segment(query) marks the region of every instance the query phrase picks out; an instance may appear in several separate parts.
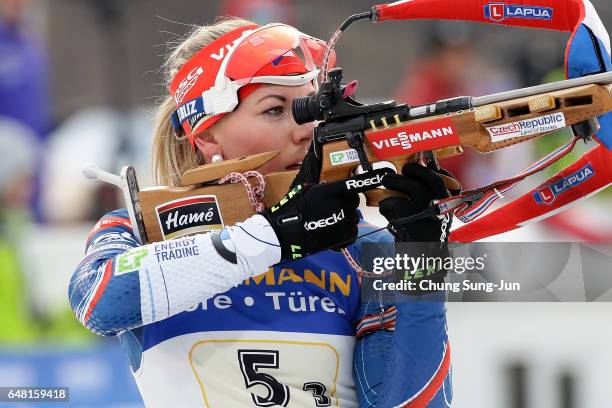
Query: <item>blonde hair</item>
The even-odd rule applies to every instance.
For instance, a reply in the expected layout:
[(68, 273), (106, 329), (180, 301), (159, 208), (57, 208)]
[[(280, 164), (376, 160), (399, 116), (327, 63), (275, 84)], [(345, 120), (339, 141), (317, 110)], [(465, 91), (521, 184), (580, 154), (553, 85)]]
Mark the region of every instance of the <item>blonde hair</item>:
[(161, 98), (156, 115), (153, 140), (152, 163), (154, 177), (157, 185), (180, 186), (180, 176), (186, 171), (205, 163), (203, 157), (199, 150), (194, 150), (186, 137), (177, 137), (174, 132), (171, 121), (171, 116), (176, 107), (173, 97), (169, 93), (170, 82), (183, 65), (194, 55), (204, 47), (228, 32), (240, 27), (253, 24), (246, 20), (234, 18), (219, 21), (212, 25), (206, 26), (197, 26), (186, 35), (185, 39), (178, 44), (173, 46), (162, 67), (163, 71), (163, 84), (166, 94)]

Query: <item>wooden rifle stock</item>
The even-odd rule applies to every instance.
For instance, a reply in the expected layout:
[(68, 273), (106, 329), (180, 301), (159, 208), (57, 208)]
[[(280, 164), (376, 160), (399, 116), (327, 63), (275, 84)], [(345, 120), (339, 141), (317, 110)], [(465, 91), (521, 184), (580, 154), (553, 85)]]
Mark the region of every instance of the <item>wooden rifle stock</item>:
[[(437, 159), (461, 154), (464, 147), (468, 146), (482, 153), (487, 153), (536, 138), (553, 132), (545, 132), (493, 142), (487, 128), (514, 123), (560, 112), (564, 114), (566, 127), (582, 123), (612, 110), (612, 85), (603, 86), (593, 84), (500, 102), (471, 109), (417, 119), (389, 126), (384, 129), (403, 128), (407, 124), (422, 124), (436, 121), (442, 118), (449, 118), (459, 138), (459, 144), (433, 150)], [(323, 145), (323, 158), (321, 180), (330, 181), (340, 180), (348, 178), (360, 163), (356, 162), (333, 166), (331, 162), (332, 153), (348, 150), (349, 146), (344, 139)], [(376, 207), (381, 199), (398, 194), (388, 190), (378, 189), (365, 192), (367, 205)], [(386, 159), (400, 172), (404, 164), (417, 161), (419, 154), (413, 153)], [(369, 161), (373, 163), (379, 161), (371, 146), (366, 143), (364, 148)], [(448, 187), (456, 190), (460, 187), (456, 180), (443, 176)], [(381, 130), (374, 128), (365, 131), (366, 139), (368, 134)], [(393, 119), (385, 118), (387, 123)]]

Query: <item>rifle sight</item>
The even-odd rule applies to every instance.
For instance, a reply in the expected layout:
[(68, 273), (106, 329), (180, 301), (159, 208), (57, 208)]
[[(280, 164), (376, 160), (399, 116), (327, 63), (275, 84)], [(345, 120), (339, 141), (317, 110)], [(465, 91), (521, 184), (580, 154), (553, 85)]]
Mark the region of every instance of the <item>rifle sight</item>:
[(292, 111), (294, 119), (298, 125), (318, 120), (324, 120), (333, 113), (329, 110), (334, 107), (337, 102), (342, 99), (342, 92), (340, 83), (342, 79), (342, 69), (338, 67), (329, 71), (329, 79), (321, 84), (316, 94), (311, 96), (295, 98), (292, 104)]

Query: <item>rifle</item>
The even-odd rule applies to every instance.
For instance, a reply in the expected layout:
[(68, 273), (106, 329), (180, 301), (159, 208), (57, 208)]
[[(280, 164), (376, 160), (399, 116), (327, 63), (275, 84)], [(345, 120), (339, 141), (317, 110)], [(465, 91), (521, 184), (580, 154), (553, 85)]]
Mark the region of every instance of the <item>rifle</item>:
[[(400, 170), (405, 163), (418, 161), (434, 167), (438, 159), (462, 153), (462, 148), (468, 146), (482, 153), (490, 152), (545, 135), (570, 125), (577, 141), (590, 138), (600, 128), (596, 118), (612, 110), (612, 72), (605, 73), (485, 96), (452, 98), (422, 106), (412, 107), (392, 101), (363, 105), (350, 96), (355, 84), (342, 85), (342, 70), (337, 68), (329, 72), (329, 80), (322, 83), (316, 95), (295, 99), (292, 112), (298, 124), (321, 119), (314, 131), (315, 150), (321, 159), (320, 182), (347, 179), (359, 166), (364, 171), (372, 170), (374, 163), (387, 161)], [(267, 206), (273, 205), (285, 195), (298, 171), (279, 172), (262, 176), (252, 172), (276, 156), (278, 150), (201, 166), (182, 174), (180, 187), (155, 187), (139, 190), (133, 167), (124, 168), (120, 176), (111, 176), (92, 166), (85, 169), (86, 176), (110, 182), (123, 188), (132, 223), (136, 225), (142, 244), (199, 232), (213, 231), (246, 219), (256, 212), (254, 195)], [(463, 203), (481, 201), (491, 189), (499, 191), (500, 182), (463, 194)], [(380, 188), (365, 192), (367, 205), (376, 206), (380, 200), (396, 193)], [(437, 203), (439, 214), (455, 210), (458, 203)], [(242, 183), (225, 183), (228, 175), (238, 181), (240, 173), (246, 175)], [(446, 183), (454, 183), (449, 177)]]
[[(530, 140), (570, 126), (575, 136), (568, 144), (554, 151), (516, 176), (434, 203), (430, 212), (440, 215), (452, 212), (463, 221), (470, 221), (481, 215), (492, 203), (524, 178), (541, 170), (567, 154), (579, 140), (587, 140), (599, 130), (598, 117), (612, 110), (612, 72), (605, 72), (609, 55), (609, 38), (598, 16), (580, 0), (551, 0), (540, 19), (504, 18), (498, 6), (483, 0), (468, 2), (460, 7), (448, 7), (446, 0), (415, 0), (377, 5), (366, 12), (350, 16), (333, 35), (324, 56), (323, 82), (314, 96), (294, 100), (293, 115), (298, 123), (321, 120), (314, 132), (313, 142), (314, 152), (321, 160), (321, 168), (316, 181), (333, 181), (348, 178), (358, 167), (367, 172), (378, 162), (390, 162), (398, 171), (407, 162), (416, 162), (436, 168), (438, 159), (460, 154), (466, 146), (485, 153)], [(328, 72), (327, 60), (342, 32), (353, 22), (366, 19), (376, 23), (420, 18), (474, 21), (572, 32), (566, 56), (571, 56), (573, 40), (589, 38), (594, 47), (592, 61), (585, 59), (566, 60), (566, 70), (576, 76), (597, 72), (604, 72), (568, 80), (480, 97), (458, 97), (414, 107), (392, 101), (365, 105), (351, 98), (357, 83), (342, 85), (342, 71), (338, 68)], [(101, 179), (122, 187), (132, 223), (142, 243), (172, 238), (187, 234), (217, 230), (245, 219), (266, 206), (271, 206), (283, 198), (298, 171), (262, 175), (254, 171), (279, 153), (269, 152), (199, 167), (182, 174), (180, 187), (156, 187), (139, 190), (134, 169), (126, 166), (118, 177), (91, 166), (84, 170), (87, 177)], [(606, 139), (576, 162), (529, 194), (484, 217), (452, 232), (450, 239), (466, 242), (507, 231), (543, 218), (612, 184), (612, 147), (610, 137), (604, 132)], [(379, 188), (366, 192), (366, 204), (375, 206), (381, 200), (396, 193)], [(559, 199), (551, 192), (552, 186), (567, 179), (573, 192)], [(458, 186), (455, 180), (446, 177), (445, 182), (455, 190)], [(569, 181), (587, 179), (586, 183), (578, 185)], [(521, 8), (519, 0), (508, 0)]]

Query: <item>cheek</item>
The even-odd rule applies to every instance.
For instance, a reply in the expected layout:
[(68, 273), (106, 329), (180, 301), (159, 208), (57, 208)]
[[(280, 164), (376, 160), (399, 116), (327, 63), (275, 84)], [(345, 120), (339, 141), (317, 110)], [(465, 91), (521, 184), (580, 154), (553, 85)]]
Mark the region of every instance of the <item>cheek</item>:
[(290, 132), (287, 131), (287, 127), (285, 121), (270, 121), (265, 118), (257, 116), (243, 121), (238, 121), (226, 127), (222, 138), (220, 138), (219, 143), (224, 153), (224, 157), (227, 159), (237, 158), (242, 156), (255, 154), (273, 150), (282, 150), (290, 139)]

